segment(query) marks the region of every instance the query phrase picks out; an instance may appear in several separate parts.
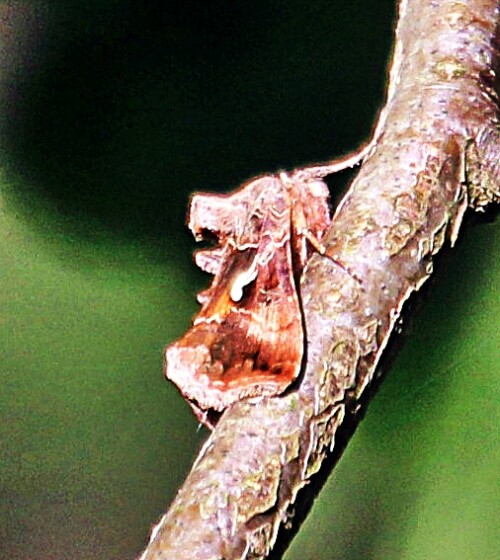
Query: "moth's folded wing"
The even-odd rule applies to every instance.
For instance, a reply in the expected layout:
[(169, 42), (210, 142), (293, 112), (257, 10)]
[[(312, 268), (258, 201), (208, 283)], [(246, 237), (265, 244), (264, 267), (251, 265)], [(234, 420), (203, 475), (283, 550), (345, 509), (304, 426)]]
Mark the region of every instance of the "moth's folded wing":
[[(274, 250), (273, 258), (263, 258), (264, 265), (258, 265), (257, 276), (244, 287), (241, 299), (235, 303), (230, 296), (232, 283), (238, 281), (239, 275), (246, 272), (256, 258), (254, 250), (236, 252), (225, 270), (210, 288), (210, 299), (203, 307), (190, 330), (179, 340), (166, 349), (166, 376), (172, 380), (187, 399), (195, 402), (198, 408), (221, 410), (240, 399), (253, 396), (281, 394), (297, 377), (300, 370), (303, 351), (303, 332), (300, 306), (292, 272), (290, 242)], [(270, 249), (264, 242), (257, 255), (266, 257), (265, 251)]]

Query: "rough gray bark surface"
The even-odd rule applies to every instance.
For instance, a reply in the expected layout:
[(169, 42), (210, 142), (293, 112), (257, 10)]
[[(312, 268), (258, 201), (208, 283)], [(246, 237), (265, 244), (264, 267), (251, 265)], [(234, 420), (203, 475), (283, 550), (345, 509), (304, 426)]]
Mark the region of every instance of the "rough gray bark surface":
[(399, 321), (404, 304), (432, 273), (433, 260), (443, 245), (455, 243), (465, 211), (471, 207), (480, 210), (500, 199), (500, 145), (498, 92), (499, 2), (495, 0), (464, 0), (460, 2), (425, 0), (401, 1), (387, 101), (375, 131), (373, 143), (359, 173), (336, 212), (325, 243), (327, 254), (313, 256), (302, 278), (301, 293), (307, 332), (307, 364), (299, 387), (284, 396), (238, 403), (226, 411), (205, 445), (173, 503), (154, 530), (141, 560), (266, 558), (271, 552), (279, 533), (287, 530), (304, 488), (329, 456), (339, 456), (338, 431), (347, 425), (349, 436), (365, 406), (373, 382), (382, 372), (379, 363)]

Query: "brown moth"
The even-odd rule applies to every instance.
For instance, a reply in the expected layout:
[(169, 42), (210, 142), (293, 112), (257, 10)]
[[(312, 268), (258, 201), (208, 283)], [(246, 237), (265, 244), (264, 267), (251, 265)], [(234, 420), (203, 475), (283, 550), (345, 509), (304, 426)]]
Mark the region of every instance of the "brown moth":
[(301, 272), (313, 248), (319, 249), (321, 239), (330, 222), (327, 187), (320, 179), (297, 180), (284, 173), (276, 176), (266, 176), (251, 181), (232, 194), (196, 194), (192, 197), (189, 214), (189, 227), (198, 241), (210, 234), (218, 239), (217, 247), (195, 253), (195, 262), (201, 269), (214, 275), (212, 285), (197, 296), (202, 307), (185, 336), (166, 348), (166, 376), (175, 383), (191, 405), (200, 420), (210, 426), (223, 409), (242, 398), (281, 394), (298, 376), (303, 355), (304, 334), (298, 283)]
[(195, 194), (190, 201), (189, 227), (197, 240), (215, 236), (218, 242), (216, 248), (198, 251), (195, 255), (195, 263), (203, 270), (214, 275), (211, 286), (197, 296), (202, 307), (189, 330), (183, 337), (166, 348), (165, 376), (175, 383), (200, 420), (209, 427), (213, 427), (222, 411), (234, 402), (250, 397), (279, 395), (287, 389), (299, 376), (304, 350), (304, 329), (299, 290), (299, 279), (305, 264), (313, 251), (324, 252), (321, 241), (331, 221), (328, 205), (329, 190), (321, 179), (327, 175), (357, 164), (370, 152), (371, 143), (353, 154), (325, 165), (296, 170), (292, 173), (260, 177), (249, 182), (231, 194)]

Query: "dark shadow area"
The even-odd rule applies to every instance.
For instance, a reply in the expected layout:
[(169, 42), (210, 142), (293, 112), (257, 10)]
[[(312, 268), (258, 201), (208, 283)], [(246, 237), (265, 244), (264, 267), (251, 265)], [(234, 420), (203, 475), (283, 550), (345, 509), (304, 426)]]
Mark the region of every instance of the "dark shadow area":
[[(356, 146), (369, 135), (372, 116), (382, 100), (393, 9), (368, 8), (365, 18), (360, 18), (356, 7), (334, 11), (326, 1), (305, 7), (299, 3), (260, 2), (249, 5), (243, 2), (177, 3), (176, 4), (129, 2), (67, 3), (40, 10), (38, 45), (22, 55), (31, 60), (29, 70), (16, 76), (16, 94), (6, 115), (2, 144), (8, 168), (25, 185), (15, 194), (23, 206), (39, 195), (51, 201), (58, 211), (84, 220), (91, 217), (119, 231), (158, 233), (178, 230), (184, 223), (188, 194), (196, 190), (229, 190), (256, 174), (327, 159)], [(360, 47), (349, 52), (344, 47), (350, 21), (355, 25)], [(368, 65), (358, 64), (368, 53), (372, 62)]]
[(330, 207), (333, 213), (345, 194), (350, 184), (356, 176), (359, 169), (359, 165), (354, 168), (348, 168), (334, 174), (327, 176), (323, 179), (329, 188), (330, 196)]

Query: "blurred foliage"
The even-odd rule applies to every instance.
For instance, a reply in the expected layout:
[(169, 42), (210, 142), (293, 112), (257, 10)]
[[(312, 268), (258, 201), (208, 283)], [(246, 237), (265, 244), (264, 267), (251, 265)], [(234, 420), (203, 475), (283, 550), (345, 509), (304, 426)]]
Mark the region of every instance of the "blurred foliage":
[[(0, 3), (0, 275), (0, 356), (0, 557), (15, 560), (72, 558), (76, 560), (134, 558), (145, 544), (149, 529), (172, 498), (205, 436), (183, 401), (162, 376), (162, 347), (183, 332), (196, 308), (194, 292), (208, 282), (190, 263), (193, 245), (183, 225), (188, 195), (195, 190), (229, 190), (252, 175), (344, 154), (367, 138), (383, 98), (394, 15), (393, 2), (236, 2), (176, 3), (125, 1), (34, 3), (18, 1)], [(401, 559), (494, 558), (500, 554), (497, 520), (500, 516), (499, 468), (498, 295), (498, 227), (484, 225), (469, 230), (439, 279), (395, 367), (372, 404), (366, 418), (286, 559)]]

